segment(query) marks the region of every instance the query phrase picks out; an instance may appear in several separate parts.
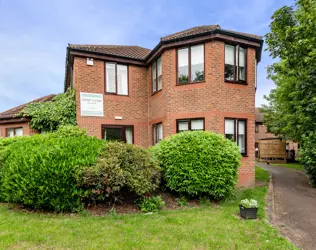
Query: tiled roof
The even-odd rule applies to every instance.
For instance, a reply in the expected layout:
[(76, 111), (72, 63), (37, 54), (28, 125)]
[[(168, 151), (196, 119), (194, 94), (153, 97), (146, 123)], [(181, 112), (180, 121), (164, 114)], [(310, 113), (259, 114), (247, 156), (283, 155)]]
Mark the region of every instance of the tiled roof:
[(165, 36), (161, 38), (161, 41), (167, 41), (175, 39), (184, 38), (188, 36), (189, 36), (206, 33), (217, 29), (221, 29), (219, 25), (204, 25), (202, 26), (198, 26), (172, 34)]
[[(81, 50), (87, 52), (94, 52), (99, 53), (132, 59), (140, 60), (144, 61), (149, 54), (152, 50), (138, 46), (118, 45), (105, 45), (73, 44), (69, 44), (68, 48), (75, 50)], [(178, 39), (182, 39), (193, 36), (198, 35), (207, 35), (209, 32), (217, 30), (218, 31), (226, 32), (230, 35), (238, 35), (250, 38), (262, 40), (261, 36), (254, 35), (245, 33), (227, 30), (221, 29), (220, 25), (204, 25), (202, 26), (198, 26), (185, 30), (172, 34), (165, 36), (161, 38), (161, 42), (167, 42)]]
[(123, 57), (142, 60), (146, 58), (146, 56), (152, 51), (149, 49), (138, 46), (113, 45), (87, 45), (73, 44), (69, 44), (69, 48), (74, 49), (101, 53), (106, 54)]
[(201, 35), (212, 31), (219, 30), (226, 32), (235, 34), (251, 38), (258, 39), (262, 39), (262, 37), (260, 36), (249, 34), (246, 33), (233, 31), (221, 29), (222, 28), (218, 25), (205, 25), (201, 26), (198, 26), (185, 30), (172, 34), (166, 36), (161, 38), (161, 41), (169, 41), (169, 40), (185, 38), (191, 36), (197, 35)]
[(52, 100), (52, 98), (56, 95), (52, 94), (37, 99), (32, 101), (18, 106), (8, 110), (1, 113), (0, 114), (0, 119), (9, 119), (13, 118), (17, 115), (28, 105), (32, 103), (39, 102), (43, 102)]
[(263, 115), (260, 111), (260, 108), (256, 107), (255, 110), (255, 121), (258, 122), (263, 122)]
[(234, 34), (240, 35), (242, 36), (256, 39), (261, 40), (263, 39), (263, 36), (260, 36), (252, 34), (241, 32), (234, 31), (230, 30), (220, 29), (223, 31), (228, 32)]

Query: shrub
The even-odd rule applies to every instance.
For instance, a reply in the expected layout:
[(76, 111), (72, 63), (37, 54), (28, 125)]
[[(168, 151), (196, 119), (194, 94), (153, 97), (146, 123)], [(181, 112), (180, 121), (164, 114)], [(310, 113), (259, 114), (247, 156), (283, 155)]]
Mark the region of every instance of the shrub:
[(191, 132), (184, 132), (176, 134), (161, 141), (150, 150), (159, 160), (164, 172), (164, 177), (167, 187), (177, 192), (184, 193), (195, 196), (208, 195), (212, 196), (215, 200), (223, 199), (232, 192), (237, 181), (237, 175), (241, 157), (239, 150), (235, 143), (227, 139), (220, 135), (204, 131), (193, 131)]
[(177, 205), (181, 207), (184, 207), (188, 205), (188, 203), (187, 199), (183, 196), (179, 197), (181, 198), (176, 198)]
[(102, 200), (122, 197), (127, 193), (133, 193), (139, 195), (143, 195), (154, 190), (159, 186), (160, 180), (160, 169), (156, 160), (152, 158), (148, 151), (137, 146), (119, 142), (106, 142), (96, 165), (84, 168), (81, 173), (79, 182), (81, 187), (89, 191), (88, 194), (88, 199), (91, 201)]
[(305, 171), (309, 178), (310, 182), (313, 187), (316, 187), (316, 134), (314, 133), (310, 133), (309, 137), (304, 137), (303, 140), (303, 146), (301, 150), (300, 149), (300, 154), (301, 158), (300, 159), (303, 167)]
[(102, 141), (78, 132), (78, 128), (71, 128), (67, 127), (69, 134), (65, 134), (65, 128), (61, 131), (16, 139), (12, 140), (2, 151), (2, 166), (0, 170), (2, 195), (5, 201), (24, 204), (36, 208), (53, 210), (58, 212), (63, 211), (75, 211), (80, 209), (82, 196), (84, 195), (83, 191), (78, 188), (76, 182), (80, 167), (87, 166), (94, 164), (103, 145)]
[(141, 199), (139, 203), (139, 207), (141, 211), (146, 213), (151, 212), (156, 212), (162, 208), (165, 204), (165, 203), (161, 197), (162, 196), (154, 196), (150, 197), (145, 197)]

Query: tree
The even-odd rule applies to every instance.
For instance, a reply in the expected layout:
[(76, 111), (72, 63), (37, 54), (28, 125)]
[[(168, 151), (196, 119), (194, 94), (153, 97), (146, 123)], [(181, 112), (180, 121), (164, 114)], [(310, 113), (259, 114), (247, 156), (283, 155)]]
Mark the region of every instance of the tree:
[(268, 77), (273, 80), (276, 86), (266, 98), (270, 103), (264, 106), (261, 110), (264, 115), (265, 123), (270, 126), (272, 132), (283, 136), (284, 138), (303, 142), (304, 138), (309, 136), (311, 131), (316, 131), (316, 0), (296, 0), (296, 8), (287, 6), (282, 7), (273, 14), (270, 26), (270, 32), (265, 36), (270, 56), (278, 61), (268, 67)]
[(54, 97), (52, 101), (32, 103), (23, 109), (20, 115), (31, 118), (30, 125), (32, 128), (41, 131), (55, 131), (58, 127), (66, 125), (77, 125), (76, 118), (76, 113), (75, 90), (68, 89), (65, 93), (59, 94)]
[(272, 18), (272, 22), (270, 26), (271, 31), (266, 36), (267, 49), (272, 57), (279, 60), (268, 68), (268, 76), (275, 82), (276, 86), (266, 98), (269, 102), (269, 105), (264, 105), (261, 111), (263, 112), (265, 123), (270, 127), (272, 132), (276, 134), (281, 135), (285, 138), (298, 141), (302, 143), (301, 156), (303, 166), (310, 179), (312, 185), (316, 187), (316, 89), (316, 0), (296, 0), (296, 8), (285, 6), (275, 12)]

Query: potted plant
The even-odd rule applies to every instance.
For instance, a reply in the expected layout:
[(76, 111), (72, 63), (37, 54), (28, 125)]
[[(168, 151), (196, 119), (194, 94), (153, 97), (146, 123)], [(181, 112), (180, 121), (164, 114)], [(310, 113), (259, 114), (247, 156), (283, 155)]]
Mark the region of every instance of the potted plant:
[(252, 199), (248, 200), (249, 199), (242, 199), (239, 206), (240, 208), (240, 216), (247, 219), (256, 219), (257, 217), (258, 208), (258, 204), (256, 200)]

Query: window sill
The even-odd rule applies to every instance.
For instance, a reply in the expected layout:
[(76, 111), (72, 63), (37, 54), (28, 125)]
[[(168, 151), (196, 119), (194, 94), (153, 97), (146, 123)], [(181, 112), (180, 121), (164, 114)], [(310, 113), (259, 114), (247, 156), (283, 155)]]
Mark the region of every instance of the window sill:
[(205, 79), (204, 81), (190, 82), (181, 83), (177, 82), (176, 86), (190, 85), (191, 84), (205, 83)]
[(162, 91), (162, 89), (159, 90), (151, 94), (151, 96), (153, 96)]
[(244, 157), (248, 157), (248, 155), (246, 154), (241, 154), (243, 158)]
[(130, 95), (123, 95), (114, 93), (110, 93), (106, 92), (105, 95), (118, 96), (127, 97)]
[(247, 82), (239, 81), (225, 80), (225, 83), (229, 83), (243, 85), (248, 85), (248, 83)]

